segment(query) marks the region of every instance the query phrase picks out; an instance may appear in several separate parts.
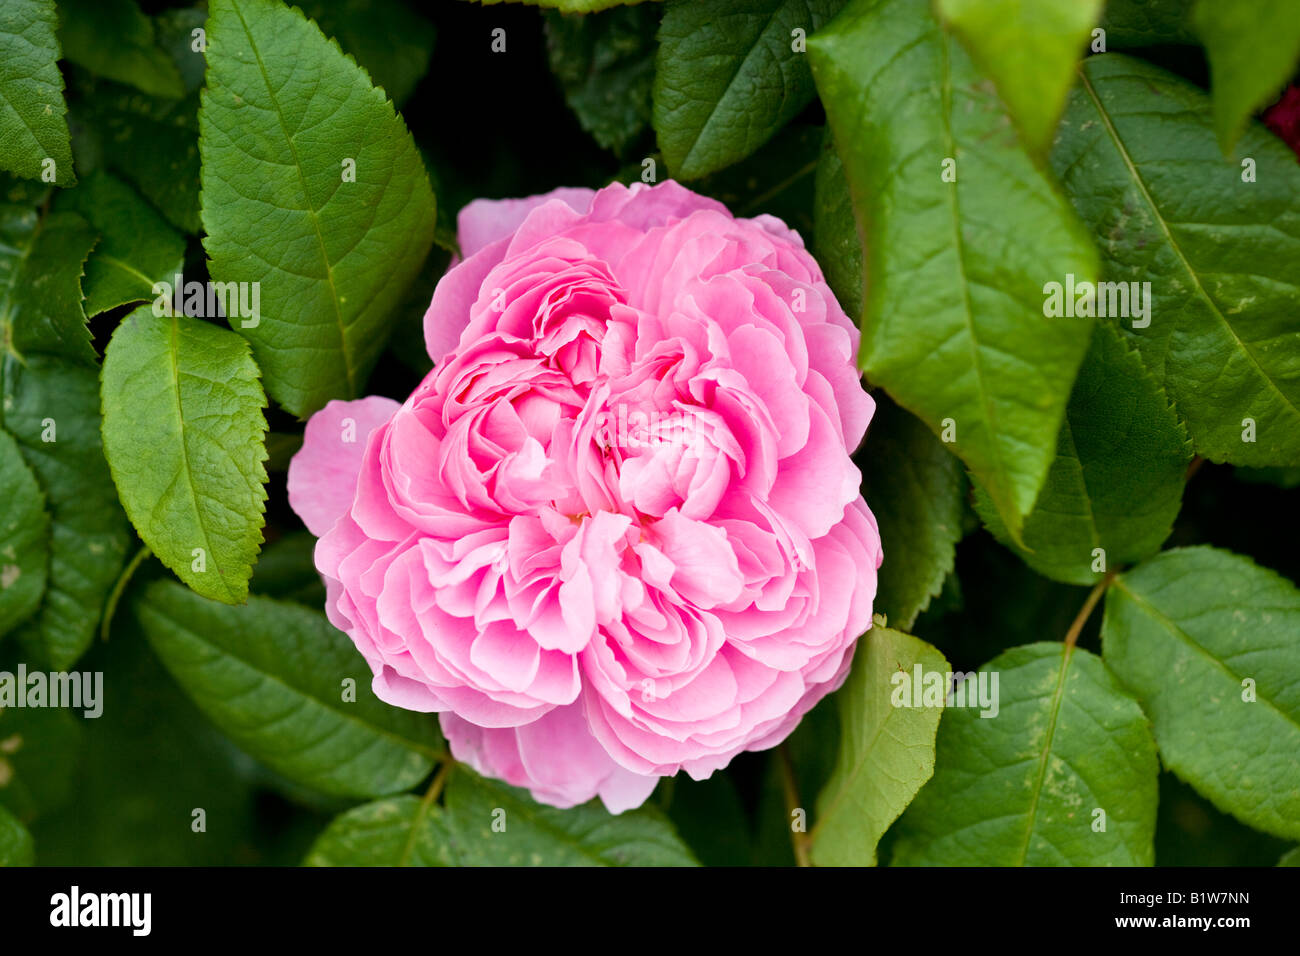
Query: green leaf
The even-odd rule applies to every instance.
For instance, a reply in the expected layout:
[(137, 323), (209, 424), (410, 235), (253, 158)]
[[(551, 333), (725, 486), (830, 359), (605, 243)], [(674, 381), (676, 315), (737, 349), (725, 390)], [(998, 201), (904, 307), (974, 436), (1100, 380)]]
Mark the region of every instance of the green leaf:
[[(592, 13), (627, 4), (629, 0), (477, 0), (481, 6), (490, 6), (502, 3), (521, 3), (527, 5), (557, 10), (567, 13)], [(632, 4), (644, 2), (646, 0), (630, 0)]]
[(151, 97), (115, 83), (98, 82), (82, 91), (73, 108), (74, 119), (101, 136), (104, 166), (135, 186), (174, 226), (191, 235), (200, 232), (199, 203), (200, 166), (198, 144), (198, 91), (178, 100)]
[[(21, 707), (9, 706), (0, 709), (0, 804), (28, 824), (59, 810), (71, 802), (78, 789), (83, 751), (84, 728), (100, 718), (88, 719), (86, 713), (94, 708)], [(7, 652), (0, 656), (0, 670), (16, 676), (20, 665), (25, 664), (29, 672), (44, 669), (38, 665), (23, 659), (18, 645), (11, 645)], [(95, 704), (103, 708), (102, 689)]]
[[(1046, 281), (1095, 276), (1097, 258), (1080, 224), (1010, 131), (1007, 111), (960, 46), (922, 4), (904, 0), (855, 0), (831, 25), (810, 40), (809, 53), (867, 249), (865, 272), (871, 279), (864, 304), (861, 363), (869, 378), (938, 433), (955, 430), (954, 448), (988, 490), (1014, 537), (1047, 475), (1073, 379), (1087, 349), (1091, 319), (1047, 320), (1042, 289)], [(945, 182), (945, 168), (956, 175)]]
[(1107, 0), (1101, 26), (1105, 31), (1106, 49), (1118, 49), (1165, 45), (1194, 45), (1197, 41), (1192, 28), (1191, 15), (1193, 0)]
[(622, 157), (638, 140), (651, 121), (651, 96), (656, 51), (655, 36), (660, 10), (656, 5), (646, 4), (619, 8), (600, 13), (579, 16), (548, 12), (545, 19), (549, 66), (562, 87), (568, 107), (575, 113), (583, 129), (592, 135), (601, 146)]
[(60, 38), (66, 59), (103, 77), (128, 84), (150, 95), (177, 98), (184, 94), (182, 78), (170, 56), (157, 44), (152, 21), (142, 13), (135, 0), (59, 0), (61, 25)]
[(1096, 655), (1060, 644), (1043, 642), (1010, 649), (979, 670), (998, 679), (996, 716), (982, 717), (979, 707), (947, 707), (939, 732), (935, 775), (902, 817), (893, 865), (1000, 866), (1148, 866), (1152, 864), (1159, 767), (1149, 725), (1135, 701), (1124, 692)]
[(1300, 18), (1291, 0), (1238, 0), (1230, 5), (1217, 0), (1198, 0), (1192, 11), (1192, 23), (1205, 48), (1210, 70), (1215, 132), (1224, 154), (1230, 153), (1247, 120), (1254, 111), (1271, 103), (1282, 91), (1295, 72), (1300, 56)]
[(815, 173), (813, 214), (814, 218), (814, 251), (816, 260), (823, 270), (827, 281), (847, 315), (861, 325), (864, 284), (863, 252), (848, 185), (834, 140), (828, 128)]
[(1277, 865), (1280, 867), (1300, 867), (1300, 847), (1295, 847), (1282, 856)]
[(795, 50), (800, 41), (795, 29), (809, 36), (837, 13), (844, 0), (669, 0), (660, 26), (653, 94), (653, 122), (664, 157), (673, 175), (688, 180), (716, 171), (749, 155), (811, 102), (815, 92), (804, 54)]
[(32, 866), (35, 860), (33, 839), (23, 824), (0, 805), (0, 867), (17, 866)]
[[(1210, 124), (1208, 98), (1190, 84), (1158, 68), (1118, 53), (1085, 60), (1051, 159), (1079, 212), (1096, 232), (1108, 281), (1149, 283), (1147, 327), (1123, 319), (1119, 325), (1174, 403), (1199, 454), (1213, 461), (1256, 466), (1300, 464), (1300, 329), (1295, 322), (1295, 301), (1300, 292), (1300, 168), (1286, 145), (1256, 123), (1242, 137), (1238, 152), (1252, 160), (1253, 181), (1243, 181), (1249, 170), (1221, 156)], [(1253, 428), (1253, 441), (1243, 441), (1246, 428)]]
[(324, 867), (345, 866), (456, 866), (451, 835), (444, 820), (441, 808), (417, 797), (405, 795), (368, 803), (352, 809), (334, 819), (313, 845), (304, 863), (308, 866)]
[(92, 317), (113, 308), (154, 298), (153, 284), (160, 280), (173, 281), (173, 276), (181, 270), (185, 249), (184, 239), (147, 203), (130, 187), (110, 174), (98, 170), (86, 177), (76, 189), (60, 193), (57, 207), (73, 210), (83, 216), (102, 237), (87, 263), (83, 285), (86, 301), (86, 314)]
[(456, 765), (447, 784), (445, 817), (456, 840), (461, 866), (693, 866), (697, 863), (659, 811), (646, 807), (613, 816), (596, 801), (564, 811), (535, 803), (526, 792), (479, 776), (462, 765)]
[(45, 159), (53, 159), (56, 184), (64, 186), (75, 183), (63, 90), (63, 80), (57, 65), (60, 53), (56, 32), (58, 20), (53, 0), (6, 0), (0, 11), (0, 168), (30, 179), (40, 179), (46, 170)]
[(1095, 325), (1093, 342), (1076, 381), (1048, 479), (1023, 529), (1024, 548), (1010, 540), (986, 492), (976, 487), (976, 508), (993, 534), (1042, 575), (1067, 583), (1086, 585), (1100, 581), (1109, 569), (1138, 561), (1158, 551), (1179, 512), (1188, 463), (1191, 458), (1190, 443), (1167, 398), (1113, 324)]
[(35, 209), (20, 205), (0, 207), (0, 351), (20, 358), (34, 352), (60, 355), (92, 366), (96, 359), (82, 306), (81, 280), (85, 261), (97, 239), (88, 223), (74, 212), (55, 212), (38, 219)]
[(1300, 752), (1300, 647), (1300, 592), (1291, 582), (1243, 557), (1214, 548), (1194, 547), (1165, 552), (1118, 577), (1107, 596), (1102, 634), (1103, 657), (1123, 683), (1137, 695), (1152, 722), (1164, 764), (1220, 808), (1250, 826), (1282, 837), (1300, 838), (1300, 794), (1296, 760)]
[[(361, 797), (385, 796), (407, 790), (426, 776), (439, 752), (439, 736), (430, 717), (386, 705), (369, 690), (369, 671), (349, 639), (331, 626), (320, 612), (254, 595), (244, 607), (231, 607), (207, 600), (168, 580), (150, 584), (136, 607), (146, 635), (166, 668), (206, 715), (241, 748), (280, 774), (327, 794)], [(350, 689), (356, 701), (344, 700)]]
[[(269, 393), (290, 412), (304, 417), (334, 398), (354, 398), (363, 393), (367, 373), (381, 353), (389, 331), (389, 317), (432, 245), (435, 218), (434, 199), (418, 152), (391, 103), (341, 51), (300, 14), (272, 0), (212, 0), (208, 32), (208, 69), (200, 116), (204, 239), (214, 281), (260, 283), (261, 313), (256, 325), (231, 321), (251, 342)], [(347, 160), (355, 161), (355, 182), (343, 182)]]
[(399, 107), (409, 98), (428, 69), (434, 44), (434, 29), (432, 24), (399, 0), (309, 0), (298, 5), (305, 15), (315, 22), (326, 35), (336, 39), (343, 51), (351, 55)]
[(50, 577), (39, 614), (18, 631), (28, 646), (39, 650), (54, 670), (68, 669), (90, 645), (106, 598), (116, 580), (132, 537), (103, 455), (99, 425), (98, 370), (53, 356), (32, 354), (22, 363), (11, 355), (0, 358), (0, 423), (17, 439), (25, 459), (43, 489), (52, 520)]
[(537, 804), (525, 792), (481, 777), (462, 765), (454, 765), (448, 785), (445, 808), (410, 795), (372, 802), (348, 811), (334, 820), (313, 846), (304, 863), (310, 866), (658, 866), (697, 865), (660, 811), (648, 807), (613, 816), (595, 802), (565, 811)]
[(811, 834), (813, 863), (825, 866), (875, 865), (877, 843), (935, 771), (935, 736), (940, 724), (943, 706), (909, 708), (892, 706), (893, 677), (902, 673), (910, 681), (914, 666), (944, 675), (950, 668), (943, 655), (930, 645), (904, 633), (877, 625), (860, 638), (850, 676), (837, 695), (841, 729), (839, 758), (832, 776), (818, 797), (816, 823)]
[(48, 573), (50, 520), (45, 508), (45, 498), (32, 472), (25, 462), (17, 444), (7, 432), (0, 430), (0, 488), (4, 489), (6, 504), (0, 523), (0, 638), (36, 612), (45, 589)]
[[(102, 716), (91, 721), (62, 709), (9, 709), (0, 715), (0, 740), (10, 719), (18, 717), (25, 744), (14, 756), (15, 786), (26, 787), (44, 810), (54, 788), (53, 772), (61, 771), (70, 804), (29, 824), (43, 866), (172, 866), (296, 864), (328, 818), (299, 809), (294, 813), (267, 790), (269, 773), (229, 741), (204, 718), (157, 661), (128, 606), (116, 621), (110, 642), (97, 642), (80, 667), (104, 673), (106, 702)], [(84, 741), (77, 751), (46, 734), (37, 738), (32, 717), (60, 715)], [(194, 832), (195, 808), (206, 810), (206, 831)], [(26, 757), (49, 764), (46, 775), (37, 777), (38, 766), (18, 762)]]
[(199, 594), (230, 604), (243, 602), (260, 545), (266, 495), (264, 394), (247, 343), (233, 332), (185, 315), (156, 316), (144, 305), (123, 319), (106, 350), (102, 380), (104, 450), (123, 505), (141, 538), (166, 565)]
[(897, 627), (908, 629), (940, 589), (954, 565), (956, 544), (960, 540), (968, 482), (960, 463), (920, 420), (882, 399), (870, 426), (861, 459), (863, 463), (863, 494), (877, 519), (885, 558), (879, 572), (875, 609)]
[(937, 0), (938, 14), (954, 29), (981, 70), (994, 80), (1029, 149), (1036, 154), (1046, 154), (1075, 76), (1074, 66), (1102, 12), (1103, 0)]

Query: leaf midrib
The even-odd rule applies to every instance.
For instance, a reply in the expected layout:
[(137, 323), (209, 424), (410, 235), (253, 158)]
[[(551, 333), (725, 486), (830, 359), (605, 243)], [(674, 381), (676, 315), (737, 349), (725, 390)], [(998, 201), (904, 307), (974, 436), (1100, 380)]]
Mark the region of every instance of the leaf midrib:
[[(526, 804), (512, 799), (519, 814), (535, 829), (541, 831), (559, 843), (577, 851), (581, 855), (606, 868), (615, 867), (616, 864), (599, 855), (600, 851), (598, 847), (591, 848), (580, 842), (574, 834), (553, 823)], [(486, 788), (476, 780), (470, 779), (470, 785), (481, 790)], [(458, 763), (454, 768), (454, 772), (460, 773), (463, 778), (464, 772)], [(513, 795), (502, 794), (508, 797)]]
[(1024, 841), (1019, 851), (1019, 861), (1014, 865), (1025, 866), (1030, 844), (1035, 827), (1037, 812), (1045, 780), (1064, 695), (1065, 687), (1074, 648), (1069, 645), (1063, 645), (1063, 655), (1059, 667), (1059, 674), (1051, 705), (1048, 724), (1038, 770), (1031, 794), (1031, 802), (1026, 815), (1026, 825)]
[(418, 838), (419, 830), (427, 821), (436, 792), (431, 786), (427, 793), (420, 801), (413, 816), (409, 834), (398, 857), (397, 867), (410, 867), (410, 859)]
[(1075, 460), (1079, 467), (1079, 478), (1083, 499), (1087, 509), (1086, 519), (1088, 524), (1089, 534), (1094, 549), (1104, 548), (1101, 538), (1101, 530), (1098, 524), (1093, 502), (1092, 492), (1088, 483), (1088, 471), (1075, 443), (1070, 418), (1069, 407), (1062, 425), (1062, 434), (1067, 438)]
[[(40, 78), (34, 74), (29, 78), (55, 92), (59, 100), (59, 105), (64, 105), (63, 96), (64, 92), (62, 74), (57, 68), (57, 61), (62, 54), (58, 34), (57, 12), (52, 24), (38, 12), (36, 16), (25, 24), (29, 27), (36, 22), (42, 22), (50, 31), (54, 39), (54, 59), (50, 62), (59, 78), (58, 85)], [(38, 149), (45, 152), (47, 146), (43, 139), (9, 97), (0, 95), (0, 100), (10, 112), (18, 118)], [(45, 55), (50, 51), (31, 42), (25, 35), (11, 32), (8, 36), (19, 37), (30, 47)], [(65, 112), (57, 115), (63, 120), (66, 129), (66, 105)], [(60, 152), (66, 156), (68, 149), (65, 145)], [(63, 145), (56, 142), (56, 146)]]
[[(1137, 605), (1144, 610), (1149, 618), (1161, 624), (1163, 628), (1200, 656), (1207, 660), (1217, 669), (1227, 676), (1239, 688), (1243, 678), (1230, 669), (1226, 663), (1202, 645), (1175, 621), (1155, 605), (1144, 598), (1127, 584), (1123, 576), (1117, 576), (1113, 581), (1113, 585), (1119, 588)], [(1300, 720), (1280, 709), (1271, 699), (1260, 692), (1256, 683), (1256, 699), (1266, 704), (1267, 708), (1279, 716), (1284, 724), (1290, 725), (1300, 732)]]
[(368, 732), (393, 742), (407, 750), (435, 760), (441, 759), (444, 755), (432, 748), (333, 707), (314, 695), (287, 683), (277, 675), (270, 673), (223, 645), (216, 644), (188, 627), (157, 603), (145, 600), (146, 607), (173, 625), (175, 629), (225, 658), (234, 661), (293, 696), (310, 702), (336, 718), (362, 728)]
[(317, 210), (311, 203), (302, 163), (294, 141), (290, 134), (256, 42), (239, 6), (239, 0), (230, 0), (231, 6), (240, 20), (251, 50), (256, 60), (281, 131), (290, 151), (302, 194), (304, 207), (313, 226), (321, 256), (326, 268), (326, 279), (339, 333), (340, 350), (348, 387), (348, 398), (357, 396), (356, 371), (343, 317), (333, 273), (334, 263), (330, 260)]
[(171, 373), (171, 385), (178, 428), (178, 441), (181, 465), (193, 512), (206, 555), (211, 556), (222, 591), (229, 597), (238, 595), (230, 590), (229, 582), (224, 575), (211, 541), (199, 504), (198, 492), (195, 486), (190, 458), (180, 385), (179, 351), (180, 347), (179, 316), (172, 314), (169, 335), (169, 361)]
[(722, 91), (713, 103), (708, 116), (693, 139), (681, 163), (681, 168), (689, 168), (691, 160), (717, 115), (722, 103), (726, 100), (743, 68), (758, 47), (761, 40), (771, 26), (778, 12), (784, 8), (786, 0), (781, 0), (773, 8), (748, 49), (735, 66)]
[[(99, 260), (119, 270), (132, 279), (143, 283), (146, 289), (152, 290), (153, 280), (129, 263), (117, 257), (108, 254), (101, 251), (98, 255)], [(138, 293), (138, 301), (151, 297), (151, 294)]]
[[(989, 432), (989, 446), (1000, 487), (995, 503), (1004, 495), (1010, 498), (1011, 518), (1017, 519), (1015, 527), (1010, 521), (1006, 522), (1009, 533), (1018, 544), (1022, 539), (1024, 518), (1015, 500), (1015, 492), (1011, 485), (999, 438), (1000, 430), (985, 380), (966, 271), (966, 249), (962, 232), (958, 185), (956, 181), (951, 184), (951, 208), (955, 251), (958, 270), (958, 282), (962, 292), (962, 315), (967, 329), (977, 390)], [(956, 138), (952, 126), (952, 86), (949, 42), (954, 42), (938, 28), (942, 65), (941, 88), (941, 115), (947, 155), (955, 158), (957, 149)]]
[[(829, 806), (821, 813), (809, 835), (809, 842), (814, 844), (824, 821), (831, 819), (835, 811), (859, 776), (865, 769), (870, 758), (887, 725), (889, 724), (893, 709), (880, 720), (873, 737), (862, 750), (862, 758), (848, 774), (842, 786), (838, 788)], [(869, 631), (858, 640), (865, 641), (871, 632)], [(914, 659), (913, 663), (920, 663), (920, 656)], [(860, 651), (867, 652), (864, 646)], [(873, 858), (875, 855), (875, 848), (873, 848)]]
[(1247, 357), (1257, 374), (1291, 411), (1296, 418), (1300, 420), (1300, 410), (1281, 390), (1259, 363), (1250, 347), (1243, 342), (1201, 282), (1200, 276), (1192, 267), (1175, 238), (1131, 157), (1092, 83), (1082, 63), (1078, 69), (1082, 87), (1089, 97), (1116, 150), (1169, 245), (1200, 297), (1227, 331), (1241, 353)]

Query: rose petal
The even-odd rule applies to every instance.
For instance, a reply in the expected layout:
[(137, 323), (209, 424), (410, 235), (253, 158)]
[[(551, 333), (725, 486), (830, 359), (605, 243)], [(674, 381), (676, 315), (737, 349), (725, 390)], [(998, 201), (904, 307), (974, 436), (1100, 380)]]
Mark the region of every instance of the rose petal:
[(305, 429), (303, 445), (290, 461), (287, 478), (289, 504), (316, 537), (321, 537), (352, 504), (367, 439), (372, 431), (390, 420), (401, 405), (390, 399), (376, 395), (353, 401), (333, 400), (310, 418)]

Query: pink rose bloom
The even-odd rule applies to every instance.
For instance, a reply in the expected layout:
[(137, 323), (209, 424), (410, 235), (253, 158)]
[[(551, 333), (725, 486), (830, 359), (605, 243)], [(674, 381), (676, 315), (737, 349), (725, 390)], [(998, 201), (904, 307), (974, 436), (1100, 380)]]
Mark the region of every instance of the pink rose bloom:
[(817, 701), (843, 683), (857, 637), (869, 627), (881, 551), (876, 522), (859, 492), (860, 474), (850, 458), (875, 410), (854, 369), (858, 338), (798, 235), (770, 215), (736, 220), (718, 203), (669, 183), (565, 190), (523, 200), (471, 202), (458, 216), (463, 255), (441, 279), (424, 320), (427, 347), (437, 366), (402, 405), (380, 397), (330, 404), (312, 417), (288, 475), (290, 502), (319, 541), (314, 558), (327, 583), (329, 619), (349, 635), (374, 672), (373, 691), (394, 706), (438, 713), (455, 758), (561, 808), (599, 796), (613, 813), (641, 805), (663, 775), (709, 776), (739, 753), (779, 744)]

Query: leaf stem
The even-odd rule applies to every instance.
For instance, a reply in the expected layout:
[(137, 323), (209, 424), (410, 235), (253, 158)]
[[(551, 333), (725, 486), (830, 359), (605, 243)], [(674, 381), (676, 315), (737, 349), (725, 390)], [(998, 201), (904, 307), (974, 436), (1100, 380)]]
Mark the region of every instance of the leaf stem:
[(455, 761), (448, 757), (440, 766), (420, 804), (412, 824), (410, 833), (398, 858), (398, 866), (407, 866), (422, 824), (429, 811), (430, 806), (436, 801), (444, 786), (448, 774)]
[(120, 574), (106, 601), (100, 629), (101, 640), (106, 642), (109, 638), (112, 619), (125, 589), (140, 564), (152, 554), (151, 549), (146, 545), (142, 545)]
[(1094, 586), (1069, 628), (1064, 639), (1064, 643), (1067, 648), (1073, 649), (1084, 626), (1096, 605), (1115, 577), (1116, 572), (1112, 570), (1107, 572), (1104, 578)]
[(786, 743), (778, 745), (778, 760), (787, 809), (787, 825), (791, 827), (791, 839), (794, 856), (799, 867), (812, 867), (807, 833), (794, 830), (792, 826), (792, 819), (796, 810), (802, 810), (803, 806), (798, 793), (793, 764)]
[(456, 761), (448, 755), (443, 761), (435, 775), (423, 800), (426, 806), (437, 800), (445, 785), (446, 778)]

